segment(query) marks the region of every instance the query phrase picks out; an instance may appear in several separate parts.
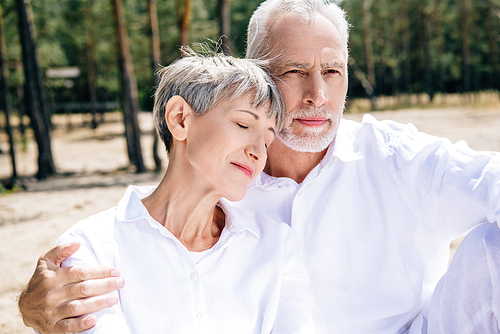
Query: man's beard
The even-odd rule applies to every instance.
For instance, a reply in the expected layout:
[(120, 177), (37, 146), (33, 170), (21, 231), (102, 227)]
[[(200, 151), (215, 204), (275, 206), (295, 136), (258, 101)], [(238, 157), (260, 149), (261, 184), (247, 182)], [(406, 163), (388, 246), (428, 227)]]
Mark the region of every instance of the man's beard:
[[(278, 136), (279, 139), (287, 146), (295, 151), (304, 152), (320, 152), (327, 148), (335, 138), (342, 113), (337, 117), (324, 107), (318, 107), (310, 106), (309, 108), (299, 110), (294, 113), (287, 114), (285, 118), (284, 125)], [(328, 119), (328, 129), (321, 127), (303, 127), (302, 131), (306, 133), (298, 134), (293, 133), (291, 127), (296, 118), (302, 118), (305, 117), (323, 117)]]

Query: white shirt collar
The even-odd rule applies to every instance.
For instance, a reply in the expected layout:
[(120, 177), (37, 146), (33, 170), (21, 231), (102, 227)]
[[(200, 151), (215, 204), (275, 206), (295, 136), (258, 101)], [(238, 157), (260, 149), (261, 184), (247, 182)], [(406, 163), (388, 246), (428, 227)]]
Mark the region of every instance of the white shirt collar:
[[(144, 219), (148, 221), (152, 228), (159, 230), (164, 236), (172, 237), (171, 233), (162, 225), (153, 219), (143, 204), (141, 200), (153, 192), (156, 187), (148, 186), (129, 186), (123, 198), (118, 202), (116, 213), (116, 219), (125, 222), (133, 222)], [(245, 214), (246, 210), (233, 207), (226, 199), (222, 198), (218, 204), (225, 213), (225, 225), (223, 233), (228, 233), (235, 236), (242, 235), (246, 231), (250, 232), (258, 238), (262, 235), (258, 226), (253, 220), (248, 218)]]

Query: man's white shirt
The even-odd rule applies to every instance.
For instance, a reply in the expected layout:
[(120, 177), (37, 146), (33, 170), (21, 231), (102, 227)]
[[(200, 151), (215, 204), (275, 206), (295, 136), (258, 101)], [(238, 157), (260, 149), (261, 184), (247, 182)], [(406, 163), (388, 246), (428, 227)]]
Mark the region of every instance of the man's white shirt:
[[(462, 142), (453, 145), (447, 140), (418, 132), (413, 125), (403, 125), (390, 121), (378, 121), (367, 114), (361, 124), (342, 119), (337, 136), (320, 164), (315, 167), (300, 185), (288, 178), (276, 178), (263, 173), (251, 184), (245, 199), (235, 204), (264, 214), (276, 220), (288, 223), (297, 234), (303, 246), (313, 294), (313, 318), (317, 332), (327, 334), (338, 333), (405, 333), (426, 305), (440, 277), (445, 273), (448, 262), (450, 241), (484, 221), (495, 222), (500, 221), (500, 154), (492, 152), (475, 152)], [(411, 329), (418, 331), (420, 317)]]

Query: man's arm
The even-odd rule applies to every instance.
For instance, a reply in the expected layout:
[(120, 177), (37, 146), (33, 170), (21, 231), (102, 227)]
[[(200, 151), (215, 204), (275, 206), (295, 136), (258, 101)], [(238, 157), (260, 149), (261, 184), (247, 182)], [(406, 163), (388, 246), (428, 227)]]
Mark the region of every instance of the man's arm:
[(78, 266), (64, 268), (60, 266), (65, 259), (75, 253), (81, 245), (76, 242), (62, 245), (57, 245), (39, 258), (35, 271), (28, 284), (22, 292), (19, 298), (18, 304), (21, 315), (25, 325), (33, 328), (44, 334), (54, 333), (78, 332), (94, 327), (98, 318), (94, 315), (83, 316), (112, 306), (118, 302), (118, 294), (102, 295), (119, 289), (124, 286), (124, 281), (120, 278), (118, 269), (105, 267), (82, 267)]

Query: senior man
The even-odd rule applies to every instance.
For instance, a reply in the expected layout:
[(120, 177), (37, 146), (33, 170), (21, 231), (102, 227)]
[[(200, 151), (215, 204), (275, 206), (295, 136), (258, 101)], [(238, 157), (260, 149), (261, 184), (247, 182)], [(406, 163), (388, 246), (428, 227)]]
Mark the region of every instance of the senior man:
[[(311, 280), (314, 305), (314, 323), (319, 333), (418, 333), (427, 331), (427, 307), (437, 282), (446, 271), (450, 241), (483, 221), (496, 222), (500, 217), (500, 155), (496, 153), (476, 152), (461, 144), (453, 145), (447, 140), (420, 133), (411, 125), (403, 125), (388, 121), (380, 122), (368, 115), (359, 123), (341, 119), (347, 91), (348, 25), (342, 11), (337, 5), (321, 0), (266, 0), (254, 13), (249, 24), (247, 58), (269, 58), (269, 68), (285, 98), (287, 119), (283, 130), (268, 149), (268, 161), (264, 171), (251, 185), (245, 199), (237, 204), (263, 213), (279, 221), (286, 221), (301, 239)], [(119, 289), (124, 283), (111, 268), (59, 268), (59, 262), (77, 249), (78, 244), (53, 249), (40, 258), (37, 270), (20, 298), (20, 309), (26, 324), (48, 333), (82, 330), (93, 326), (96, 317), (69, 318), (92, 312), (115, 303), (116, 296), (98, 296), (102, 293)]]

